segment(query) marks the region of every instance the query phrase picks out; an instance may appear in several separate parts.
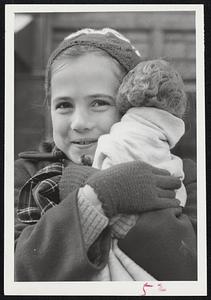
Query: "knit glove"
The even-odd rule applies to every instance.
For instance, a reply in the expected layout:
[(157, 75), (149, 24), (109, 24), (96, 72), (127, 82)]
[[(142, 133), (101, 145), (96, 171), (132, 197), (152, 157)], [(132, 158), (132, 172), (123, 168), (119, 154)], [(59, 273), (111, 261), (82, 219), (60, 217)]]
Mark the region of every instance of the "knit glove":
[(178, 189), (181, 185), (180, 179), (170, 176), (169, 172), (151, 166), (145, 163), (138, 161), (129, 162), (116, 165), (104, 170), (99, 171), (89, 176), (85, 183), (91, 186), (94, 190), (102, 204), (105, 213), (109, 218), (119, 213), (134, 214), (157, 209), (161, 209), (171, 207), (178, 207), (180, 202), (175, 199), (175, 189)]
[(71, 192), (83, 186), (84, 186), (85, 182), (89, 176), (93, 175), (94, 173), (99, 172), (99, 170), (88, 166), (78, 165), (74, 163), (70, 162), (64, 169), (62, 173), (61, 179), (59, 183), (59, 195), (61, 200), (62, 200)]

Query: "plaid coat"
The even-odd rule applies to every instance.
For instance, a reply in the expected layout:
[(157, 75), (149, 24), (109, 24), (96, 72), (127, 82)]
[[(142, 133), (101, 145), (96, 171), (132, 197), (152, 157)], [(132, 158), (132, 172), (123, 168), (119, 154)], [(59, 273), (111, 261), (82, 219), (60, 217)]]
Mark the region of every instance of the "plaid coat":
[[(68, 195), (60, 204), (48, 210), (40, 219), (36, 224), (21, 223), (15, 214), (15, 280), (18, 281), (88, 281), (104, 267), (107, 261), (110, 244), (110, 231), (107, 227), (87, 252), (84, 245), (77, 204), (77, 190)], [(143, 213), (135, 227), (130, 230), (125, 239), (119, 241), (119, 246), (124, 252), (153, 276), (159, 280), (196, 280), (196, 182), (195, 164), (189, 160), (184, 160), (184, 171), (186, 175), (184, 182), (188, 196), (186, 208), (174, 208), (159, 210)], [(25, 159), (20, 159), (15, 162), (15, 206), (17, 206), (17, 202), (20, 190), (27, 180), (40, 170), (55, 161), (51, 154), (36, 154), (30, 153), (25, 155)]]

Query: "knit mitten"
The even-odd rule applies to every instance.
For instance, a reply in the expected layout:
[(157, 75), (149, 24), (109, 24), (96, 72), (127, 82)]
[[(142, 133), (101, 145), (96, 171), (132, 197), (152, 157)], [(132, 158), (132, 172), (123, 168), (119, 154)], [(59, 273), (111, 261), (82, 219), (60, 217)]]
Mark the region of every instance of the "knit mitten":
[(96, 172), (100, 172), (96, 169), (88, 166), (78, 165), (74, 163), (70, 162), (65, 168), (62, 174), (61, 179), (59, 183), (59, 192), (60, 200), (62, 200), (71, 192), (83, 186), (88, 177), (92, 175)]
[(105, 213), (109, 218), (119, 213), (140, 213), (146, 211), (171, 207), (179, 207), (179, 201), (175, 199), (175, 194), (174, 190), (179, 188), (181, 185), (180, 179), (172, 177), (167, 171), (155, 168), (145, 163), (138, 161), (133, 162), (129, 162), (116, 165), (104, 170), (99, 171), (88, 177), (87, 181), (85, 183), (91, 186), (94, 190), (102, 204)]

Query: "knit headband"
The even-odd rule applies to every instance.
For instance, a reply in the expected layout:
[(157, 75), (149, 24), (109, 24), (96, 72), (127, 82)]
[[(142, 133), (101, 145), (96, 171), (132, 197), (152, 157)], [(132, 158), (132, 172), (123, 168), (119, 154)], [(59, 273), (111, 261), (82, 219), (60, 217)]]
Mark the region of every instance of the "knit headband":
[(51, 66), (55, 59), (66, 49), (76, 45), (82, 45), (93, 46), (97, 48), (102, 49), (115, 59), (124, 67), (127, 72), (134, 68), (140, 61), (140, 54), (130, 42), (129, 40), (115, 30), (109, 28), (105, 28), (101, 30), (84, 29), (70, 35), (63, 40), (58, 47), (54, 50), (49, 59), (47, 64), (45, 82), (46, 96), (50, 86), (50, 74)]

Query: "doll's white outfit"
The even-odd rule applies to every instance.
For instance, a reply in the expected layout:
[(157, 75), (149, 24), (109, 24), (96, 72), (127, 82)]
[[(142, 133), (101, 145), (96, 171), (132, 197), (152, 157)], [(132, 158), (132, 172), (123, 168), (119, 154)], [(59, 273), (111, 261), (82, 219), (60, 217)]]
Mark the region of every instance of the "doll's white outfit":
[[(99, 138), (97, 147), (93, 163), (93, 167), (100, 169), (105, 169), (113, 165), (130, 161), (139, 160), (147, 163), (155, 167), (168, 170), (173, 175), (183, 180), (184, 176), (182, 160), (177, 156), (173, 155), (170, 150), (174, 147), (183, 135), (185, 131), (185, 126), (182, 120), (163, 110), (151, 107), (133, 107), (128, 110), (122, 118), (121, 121), (116, 123), (112, 126), (109, 134), (103, 135)], [(120, 250), (117, 244), (117, 239), (124, 237), (131, 227), (133, 227), (138, 219), (138, 215), (121, 215), (114, 216), (110, 221), (113, 237), (107, 266), (92, 280), (114, 281), (117, 280), (129, 281), (133, 280), (137, 281), (144, 280), (156, 280), (139, 266)], [(181, 201), (181, 206), (185, 206), (187, 196), (185, 187), (182, 183), (181, 189), (176, 190), (176, 198)]]
[[(122, 118), (120, 122), (116, 123), (112, 126), (109, 134), (103, 135), (99, 138), (97, 147), (93, 163), (93, 167), (101, 169), (105, 169), (115, 164), (137, 160), (145, 162), (155, 167), (168, 170), (173, 175), (180, 178), (182, 180), (184, 179), (183, 164), (181, 159), (177, 156), (172, 154), (170, 150), (174, 147), (183, 135), (185, 131), (185, 126), (183, 120), (173, 115), (166, 111), (152, 107), (133, 107), (128, 110)], [(184, 185), (182, 184), (181, 188), (176, 191), (176, 198), (181, 201), (181, 206), (185, 206), (186, 198), (187, 197)]]

